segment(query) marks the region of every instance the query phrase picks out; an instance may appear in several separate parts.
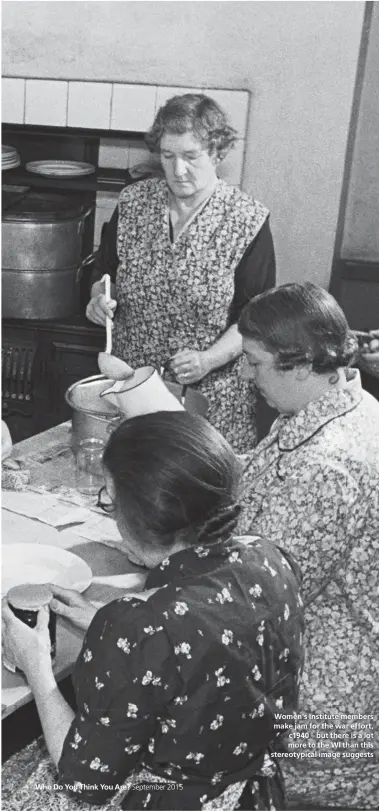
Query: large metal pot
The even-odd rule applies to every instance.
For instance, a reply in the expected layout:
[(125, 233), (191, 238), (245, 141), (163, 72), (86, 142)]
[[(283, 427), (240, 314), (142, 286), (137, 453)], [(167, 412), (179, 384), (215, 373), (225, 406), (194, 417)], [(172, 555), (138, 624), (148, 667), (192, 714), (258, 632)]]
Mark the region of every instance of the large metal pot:
[(3, 317), (27, 319), (50, 319), (67, 317), (79, 311), (79, 276), (84, 218), (88, 213), (81, 204), (65, 195), (31, 191), (26, 194), (12, 197), (10, 203), (3, 205), (2, 238), (2, 287)]
[[(99, 396), (109, 385), (109, 379), (102, 375), (96, 375), (76, 382), (67, 389), (65, 399), (72, 411), (72, 446), (75, 453), (81, 440), (93, 437), (107, 441), (111, 433), (126, 417), (117, 408)], [(208, 402), (206, 397), (198, 392), (187, 388), (185, 395), (184, 406), (190, 413), (205, 416), (208, 409)], [(182, 392), (182, 387), (172, 383), (165, 383), (170, 391), (180, 400)]]

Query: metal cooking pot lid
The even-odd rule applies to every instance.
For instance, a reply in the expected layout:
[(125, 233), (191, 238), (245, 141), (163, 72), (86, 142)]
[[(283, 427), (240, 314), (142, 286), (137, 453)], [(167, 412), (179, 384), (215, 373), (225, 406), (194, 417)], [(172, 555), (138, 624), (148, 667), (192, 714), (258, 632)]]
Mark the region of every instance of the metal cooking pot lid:
[(2, 217), (3, 221), (42, 222), (52, 222), (71, 219), (82, 216), (85, 210), (85, 206), (78, 202), (75, 197), (54, 193), (48, 193), (28, 190), (28, 192), (23, 192), (18, 195), (7, 191), (3, 192), (3, 204)]

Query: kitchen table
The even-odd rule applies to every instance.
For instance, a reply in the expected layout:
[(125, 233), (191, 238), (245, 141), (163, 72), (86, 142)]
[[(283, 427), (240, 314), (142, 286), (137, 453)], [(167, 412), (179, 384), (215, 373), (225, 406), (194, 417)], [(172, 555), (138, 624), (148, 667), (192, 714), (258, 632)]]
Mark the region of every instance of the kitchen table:
[[(13, 447), (12, 459), (21, 460), (30, 471), (30, 481), (27, 487), (29, 492), (44, 490), (68, 498), (75, 495), (75, 462), (70, 443), (70, 423), (64, 423), (19, 443)], [(93, 576), (110, 576), (143, 572), (130, 563), (119, 547), (119, 541), (113, 539), (104, 543), (83, 538), (73, 530), (81, 531), (79, 527), (50, 531), (55, 543), (61, 548), (70, 550), (84, 560), (90, 566)], [(2, 543), (49, 543), (49, 526), (27, 517), (13, 514), (2, 509)], [(54, 669), (55, 676), (58, 682), (69, 674), (81, 648), (83, 634), (62, 618), (57, 619), (57, 653)], [(11, 673), (2, 666), (2, 717), (5, 718), (32, 699), (31, 691), (22, 675)], [(110, 583), (92, 583), (85, 593), (88, 598), (100, 605), (110, 601), (126, 591), (124, 586), (116, 587)], [(85, 506), (96, 512), (96, 497), (84, 497)], [(12, 515), (18, 533), (12, 532)]]

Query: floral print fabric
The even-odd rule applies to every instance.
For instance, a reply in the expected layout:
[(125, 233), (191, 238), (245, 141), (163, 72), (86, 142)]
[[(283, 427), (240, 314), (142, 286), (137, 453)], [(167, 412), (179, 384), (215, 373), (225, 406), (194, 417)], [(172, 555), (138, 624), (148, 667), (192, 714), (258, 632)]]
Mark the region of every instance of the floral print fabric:
[[(288, 790), (301, 804), (320, 803), (320, 807), (379, 808), (378, 732), (379, 728), (379, 621), (378, 578), (379, 528), (379, 404), (361, 388), (359, 371), (349, 369), (345, 386), (312, 403), (293, 417), (280, 416), (259, 446), (244, 458), (243, 511), (240, 526), (243, 532), (252, 531), (262, 533), (291, 552), (301, 567), (306, 616), (304, 679), (300, 695), (300, 710), (317, 714), (373, 714), (374, 757), (366, 756), (358, 762), (345, 757), (336, 764), (320, 758), (294, 765), (293, 761), (281, 760)], [(350, 740), (355, 735), (354, 719), (349, 719), (347, 732)]]
[(168, 558), (148, 574), (146, 589), (160, 587), (146, 602), (125, 596), (98, 611), (88, 631), (73, 674), (78, 710), (65, 742), (60, 763), (60, 781), (76, 786), (73, 797), (98, 804), (111, 798), (117, 784), (123, 784), (132, 773), (147, 769), (149, 773), (181, 785), (181, 791), (130, 790), (123, 801), (122, 808), (199, 809), (223, 793), (231, 783), (245, 783), (255, 775), (258, 787), (251, 784), (253, 794), (260, 795), (259, 780), (263, 780), (264, 755), (277, 734), (273, 727), (276, 708), (291, 713), (296, 706), (301, 665), (302, 608), (295, 565), (287, 555), (265, 540), (251, 538), (187, 549)]
[[(118, 302), (113, 331), (113, 353), (134, 366), (151, 365), (160, 370), (178, 350), (188, 348), (203, 351), (213, 345), (227, 329), (235, 290), (235, 270), (246, 249), (252, 242), (267, 219), (269, 212), (263, 206), (235, 188), (219, 181), (213, 194), (173, 245), (170, 240), (168, 197), (168, 187), (164, 180), (149, 179), (124, 189), (119, 200), (118, 240), (117, 249), (120, 262), (116, 278), (116, 295)], [(205, 395), (209, 402), (208, 420), (224, 434), (236, 450), (243, 452), (256, 444), (253, 386), (239, 377), (243, 359), (239, 358), (208, 375), (192, 387)], [(256, 295), (264, 291), (263, 283), (259, 274), (261, 287), (257, 284)], [(168, 380), (173, 379), (166, 370), (164, 377)]]

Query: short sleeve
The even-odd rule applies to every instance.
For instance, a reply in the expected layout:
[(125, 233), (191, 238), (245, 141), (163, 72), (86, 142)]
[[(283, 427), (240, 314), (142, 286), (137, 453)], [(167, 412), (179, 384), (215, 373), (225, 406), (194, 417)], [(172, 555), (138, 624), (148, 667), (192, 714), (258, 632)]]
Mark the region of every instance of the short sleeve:
[(87, 633), (74, 672), (73, 679), (77, 703), (77, 712), (64, 743), (59, 768), (61, 781), (72, 795), (95, 805), (104, 803), (119, 789), (148, 748), (149, 740), (154, 733), (157, 718), (161, 710), (177, 691), (179, 678), (174, 662), (173, 651), (168, 637), (149, 606), (135, 599), (131, 602), (124, 598), (106, 606), (97, 613)]
[(230, 323), (236, 323), (246, 303), (256, 296), (275, 286), (276, 280), (276, 265), (273, 241), (268, 218), (258, 233), (246, 250), (235, 270), (235, 291), (229, 314)]
[(94, 267), (91, 278), (91, 286), (97, 281), (99, 281), (105, 273), (109, 274), (113, 283), (115, 283), (119, 260), (117, 252), (117, 238), (118, 216), (118, 207), (117, 205), (109, 222), (105, 223), (102, 230), (100, 245), (96, 254)]

